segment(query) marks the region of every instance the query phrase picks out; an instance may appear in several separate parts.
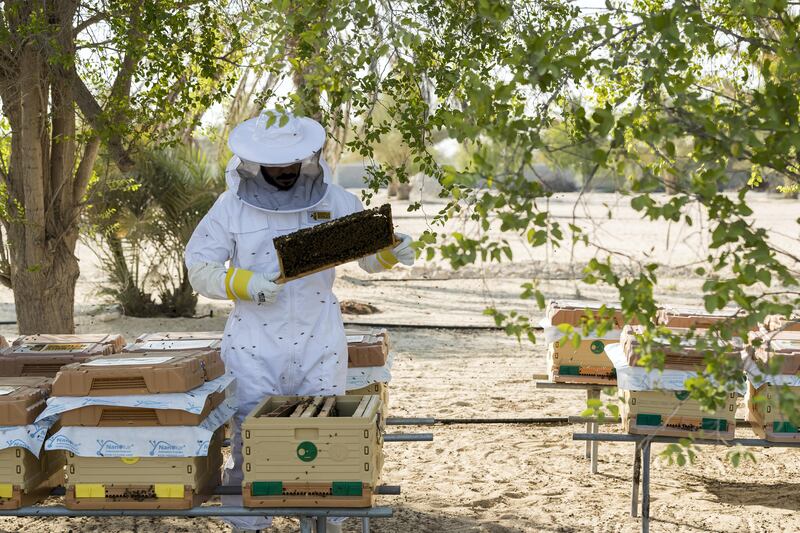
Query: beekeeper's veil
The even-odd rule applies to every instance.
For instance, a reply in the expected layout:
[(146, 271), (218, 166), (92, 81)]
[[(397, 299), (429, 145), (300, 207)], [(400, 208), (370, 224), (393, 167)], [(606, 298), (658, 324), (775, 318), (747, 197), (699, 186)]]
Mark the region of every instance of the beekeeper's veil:
[[(228, 139), (228, 146), (239, 161), (232, 161), (238, 178), (237, 193), (242, 200), (256, 207), (272, 211), (296, 211), (310, 208), (319, 203), (325, 194), (330, 177), (326, 166), (320, 157), (325, 138), (325, 129), (312, 119), (271, 110), (261, 113), (259, 117), (247, 120), (234, 128)], [(261, 167), (295, 169), (298, 162), (300, 166), (296, 183), (290, 188), (285, 190), (268, 183)]]

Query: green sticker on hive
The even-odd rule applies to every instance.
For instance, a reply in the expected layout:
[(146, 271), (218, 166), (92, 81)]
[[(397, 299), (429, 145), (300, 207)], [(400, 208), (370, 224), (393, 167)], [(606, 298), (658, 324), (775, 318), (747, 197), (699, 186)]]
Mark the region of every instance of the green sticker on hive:
[(306, 462), (311, 462), (317, 457), (318, 453), (317, 446), (313, 443), (308, 441), (304, 441), (299, 444), (297, 448), (297, 455), (300, 460)]
[(689, 391), (675, 391), (675, 396), (679, 401), (683, 401), (687, 399), (690, 395)]
[(590, 346), (590, 350), (595, 354), (599, 354), (604, 352), (604, 343), (601, 341), (597, 340), (593, 342), (592, 342)]

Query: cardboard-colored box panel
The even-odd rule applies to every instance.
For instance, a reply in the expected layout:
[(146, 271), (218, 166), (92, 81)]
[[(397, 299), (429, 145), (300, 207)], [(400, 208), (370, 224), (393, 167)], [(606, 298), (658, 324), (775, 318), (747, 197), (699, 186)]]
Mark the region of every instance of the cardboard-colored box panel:
[[(664, 352), (664, 369), (696, 371), (704, 366), (704, 352), (696, 348), (693, 342), (686, 341), (676, 350), (670, 344), (656, 342), (657, 347)], [(642, 356), (637, 349), (640, 344), (635, 335), (641, 335), (644, 331), (643, 326), (626, 326), (622, 332), (620, 342), (630, 366), (637, 366)], [(726, 345), (726, 356), (739, 360), (742, 346), (736, 337), (732, 343)], [(689, 331), (688, 328), (672, 328), (673, 335)], [(695, 330), (695, 335), (703, 335), (703, 329)]]
[(15, 340), (15, 345), (0, 351), (0, 376), (14, 377), (19, 376), (31, 376), (54, 377), (63, 366), (82, 362), (90, 358), (114, 353), (114, 346), (110, 344), (104, 344), (92, 342), (56, 343), (46, 343), (26, 342), (17, 344)]
[(46, 408), (46, 400), (50, 393), (52, 384), (52, 379), (40, 377), (0, 377), (0, 426), (23, 426), (33, 423), (38, 415)]
[(374, 489), (378, 484), (383, 463), (381, 400), (377, 395), (361, 396), (309, 397), (269, 397), (262, 401), (246, 418), (243, 425), (244, 484), (243, 493), (245, 505), (250, 507), (267, 506), (321, 506), (360, 507), (370, 504)]
[(14, 447), (0, 450), (0, 484), (11, 485), (12, 493), (10, 498), (0, 497), (0, 509), (15, 509), (36, 503), (47, 498), (52, 488), (63, 484), (64, 478), (64, 453), (60, 451), (41, 452), (40, 457), (36, 457), (26, 449), (19, 447)]
[(710, 313), (701, 307), (674, 307), (668, 306), (659, 310), (657, 314), (657, 324), (672, 328), (708, 328), (713, 325), (723, 321), (728, 320), (735, 316), (737, 311), (736, 309), (725, 309), (716, 311)]
[(52, 393), (56, 396), (105, 396), (186, 392), (199, 386), (206, 380), (212, 380), (224, 374), (224, 368), (219, 351), (191, 351), (189, 352), (149, 352), (133, 354), (116, 354), (99, 358), (93, 358), (85, 362), (72, 364), (62, 368), (54, 380)]
[(60, 421), (63, 426), (123, 427), (162, 426), (191, 426), (198, 425), (217, 407), (224, 401), (225, 391), (212, 394), (208, 397), (201, 413), (195, 414), (176, 409), (161, 409), (109, 406), (94, 405), (72, 410), (62, 413)]
[(348, 367), (360, 367), (381, 366), (385, 365), (388, 357), (389, 351), (388, 333), (384, 330), (375, 330), (368, 332), (354, 332), (346, 331), (348, 346)]
[[(774, 442), (800, 442), (800, 431), (781, 410), (779, 404), (777, 386), (770, 384), (764, 384), (757, 388), (748, 382), (747, 407), (746, 417), (757, 436), (766, 440)], [(792, 393), (800, 396), (800, 387), (790, 387)]]
[(779, 315), (768, 315), (764, 321), (764, 326), (767, 331), (781, 330), (788, 331), (800, 331), (800, 317), (795, 317), (791, 319), (787, 319), (783, 316)]
[(596, 319), (599, 316), (597, 312), (604, 304), (607, 310), (613, 311), (612, 319), (615, 329), (621, 329), (625, 322), (619, 304), (587, 300), (550, 300), (545, 311), (546, 316), (554, 326), (561, 324), (569, 324), (573, 326), (581, 326), (585, 317), (590, 316)]
[[(201, 503), (210, 497), (215, 487), (220, 483), (223, 460), (221, 448), (223, 432), (220, 428), (215, 434), (211, 442), (208, 455), (199, 457), (154, 458), (150, 457), (132, 458), (81, 457), (67, 452), (67, 492), (64, 505), (70, 509), (188, 509)], [(94, 493), (89, 498), (79, 493), (83, 487), (92, 487)], [(167, 498), (159, 494), (161, 486), (171, 490)]]
[(712, 413), (703, 410), (698, 402), (690, 397), (687, 391), (654, 390), (650, 391), (626, 391), (620, 412), (625, 430), (633, 434), (656, 435), (678, 437), (689, 437), (709, 439), (729, 439), (734, 437), (735, 427), (736, 393), (730, 392), (723, 407)]
[(135, 341), (136, 344), (140, 344), (145, 342), (152, 341), (181, 340), (221, 340), (224, 332), (218, 331), (206, 331), (204, 332), (162, 332), (148, 333), (140, 335)]

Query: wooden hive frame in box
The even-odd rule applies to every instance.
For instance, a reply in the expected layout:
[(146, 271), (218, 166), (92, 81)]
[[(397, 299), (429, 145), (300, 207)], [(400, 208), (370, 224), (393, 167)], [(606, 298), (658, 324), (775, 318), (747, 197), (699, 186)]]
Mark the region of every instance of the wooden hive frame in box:
[(273, 397), (265, 399), (246, 418), (242, 427), (244, 452), (244, 475), (243, 498), (246, 507), (370, 507), (373, 503), (383, 463), (381, 400), (377, 395), (363, 396), (305, 397)]

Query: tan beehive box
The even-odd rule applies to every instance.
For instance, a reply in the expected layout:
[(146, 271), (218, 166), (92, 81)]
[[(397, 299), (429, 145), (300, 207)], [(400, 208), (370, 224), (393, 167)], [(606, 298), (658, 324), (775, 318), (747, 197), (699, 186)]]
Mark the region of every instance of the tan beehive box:
[[(696, 371), (704, 366), (705, 351), (697, 348), (695, 339), (685, 339), (677, 349), (666, 342), (655, 341), (653, 346), (664, 352), (664, 369)], [(630, 366), (638, 366), (642, 355), (637, 348), (641, 345), (636, 336), (644, 333), (644, 328), (640, 326), (626, 326), (623, 330), (620, 341), (627, 359)], [(724, 344), (726, 355), (738, 361), (740, 360), (740, 353), (743, 346), (738, 337)], [(672, 328), (672, 333), (676, 335), (689, 332), (688, 328)], [(695, 330), (695, 335), (703, 335), (703, 330)]]
[[(554, 382), (616, 385), (616, 372), (613, 365), (605, 353), (606, 345), (615, 343), (615, 340), (582, 338), (576, 347), (570, 338), (565, 337), (548, 344), (547, 363), (549, 380)], [(567, 324), (571, 325), (579, 332), (588, 316), (596, 320), (599, 316), (598, 312), (604, 304), (596, 301), (582, 300), (551, 300), (546, 309), (546, 315), (552, 326)], [(624, 319), (618, 305), (614, 304), (605, 304), (606, 309), (613, 311), (611, 332), (621, 330)]]
[(13, 447), (0, 450), (0, 509), (15, 509), (36, 503), (48, 497), (52, 488), (62, 485), (64, 480), (64, 453), (60, 451), (41, 451), (38, 458), (25, 448), (19, 447)]
[[(63, 366), (70, 364), (83, 362), (89, 358), (116, 353), (115, 343), (100, 343), (89, 340), (73, 339), (69, 336), (34, 335), (17, 339), (12, 346), (3, 350), (0, 354), (0, 376), (33, 376), (54, 377)], [(48, 342), (57, 339), (70, 342)], [(19, 339), (28, 339), (23, 341)]]
[(86, 406), (61, 413), (60, 423), (64, 426), (121, 427), (164, 426), (190, 426), (199, 425), (215, 409), (225, 400), (225, 391), (209, 394), (200, 414), (195, 414), (177, 409), (161, 409), (96, 405)]
[(386, 364), (389, 352), (388, 333), (384, 330), (374, 330), (367, 332), (346, 331), (348, 350), (348, 367), (361, 367), (382, 366)]
[(388, 410), (389, 398), (389, 390), (388, 383), (380, 382), (376, 382), (357, 389), (349, 390), (345, 393), (348, 395), (358, 396), (369, 395), (376, 395), (381, 399), (384, 416)]
[(0, 377), (0, 426), (25, 426), (33, 423), (38, 415), (46, 408), (46, 400), (50, 393), (52, 385), (52, 379), (41, 377)]
[(118, 334), (98, 334), (84, 333), (82, 334), (40, 334), (21, 336), (15, 339), (12, 346), (33, 345), (55, 345), (98, 344), (110, 346), (110, 353), (117, 353), (121, 351), (125, 345), (125, 340), (123, 336)]
[(262, 401), (247, 417), (242, 426), (244, 458), (244, 475), (243, 496), (246, 507), (367, 507), (373, 505), (383, 463), (381, 400), (377, 395), (363, 396), (305, 397), (269, 397)]
[(108, 396), (186, 392), (199, 386), (205, 381), (216, 379), (224, 374), (224, 366), (218, 351), (192, 351), (188, 352), (153, 352), (116, 354), (69, 365), (61, 369), (53, 382), (53, 396)]
[(736, 392), (728, 393), (724, 406), (714, 412), (704, 411), (697, 400), (690, 398), (688, 391), (653, 390), (649, 391), (626, 391), (620, 413), (625, 430), (632, 434), (711, 439), (730, 439), (734, 437), (735, 428)]
[[(784, 415), (780, 408), (778, 393), (778, 386), (766, 383), (758, 387), (749, 382), (748, 387), (746, 417), (756, 435), (766, 440), (776, 442), (795, 442), (800, 441), (800, 433), (796, 424), (791, 421), (789, 416)], [(800, 397), (800, 387), (788, 387), (796, 397)]]
[[(60, 485), (63, 480), (63, 452), (57, 451), (49, 452), (41, 451), (39, 459), (24, 447), (13, 447), (0, 450), (0, 509), (14, 509), (35, 503), (47, 497), (51, 488)], [(32, 424), (45, 407), (52, 383), (52, 379), (39, 377), (0, 378), (0, 426), (23, 426)]]
[(175, 351), (204, 350), (215, 350), (219, 351), (221, 346), (222, 332), (159, 332), (155, 333), (144, 334), (138, 337), (134, 343), (125, 347), (124, 352)]
[(737, 313), (737, 309), (726, 309), (709, 312), (701, 307), (676, 307), (666, 306), (658, 311), (657, 318), (657, 324), (672, 328), (700, 328), (707, 329), (713, 325), (723, 321), (732, 319)]
[(221, 449), (223, 434), (221, 428), (213, 435), (207, 456), (166, 458), (143, 457), (139, 458), (81, 457), (68, 452), (66, 461), (67, 485), (65, 504), (68, 509), (191, 509), (210, 497), (214, 489), (220, 482), (223, 459)]

